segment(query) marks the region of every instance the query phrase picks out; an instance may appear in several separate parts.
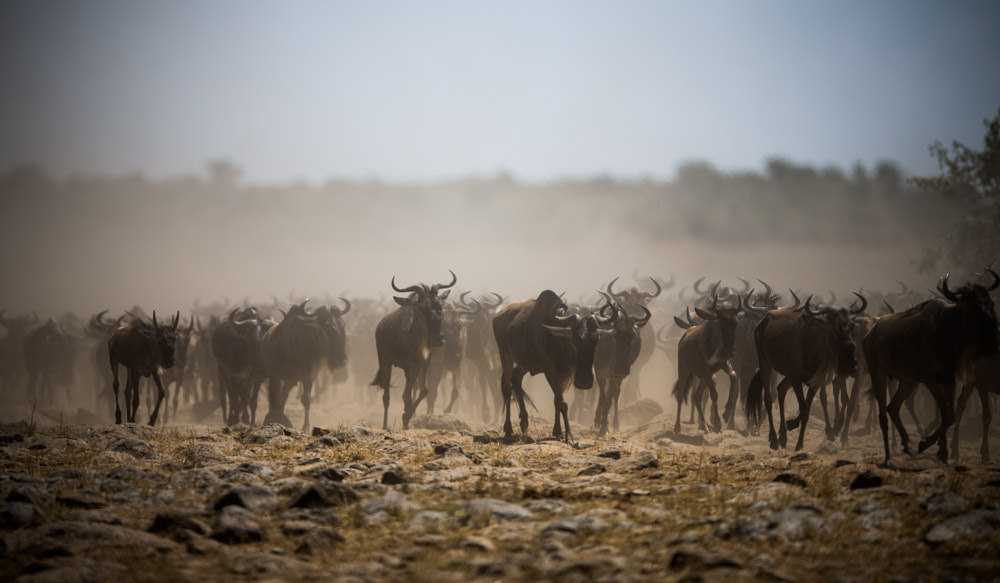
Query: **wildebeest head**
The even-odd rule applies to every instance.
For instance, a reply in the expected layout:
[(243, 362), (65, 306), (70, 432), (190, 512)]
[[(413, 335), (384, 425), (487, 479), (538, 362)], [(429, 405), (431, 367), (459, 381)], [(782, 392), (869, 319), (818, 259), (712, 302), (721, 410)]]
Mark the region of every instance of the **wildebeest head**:
[(734, 293), (736, 300), (736, 305), (719, 305), (719, 296), (716, 289), (710, 306), (703, 307), (695, 307), (696, 314), (709, 325), (717, 326), (721, 334), (723, 349), (726, 354), (731, 354), (735, 344), (735, 333), (738, 322), (737, 317), (743, 309), (743, 296)]
[(152, 316), (150, 331), (152, 335), (153, 345), (156, 352), (156, 358), (159, 365), (164, 368), (170, 368), (174, 366), (176, 359), (176, 352), (178, 341), (178, 327), (180, 315), (179, 310), (168, 326), (161, 326), (157, 319), (155, 310)]
[(569, 340), (575, 353), (574, 376), (574, 385), (581, 389), (589, 389), (593, 386), (594, 378), (593, 371), (594, 355), (600, 336), (612, 334), (612, 330), (606, 327), (610, 324), (610, 317), (605, 318), (597, 314), (585, 316), (569, 313), (567, 305), (556, 297), (557, 301), (548, 323), (543, 326), (549, 334), (555, 337)]
[(620, 304), (614, 301), (608, 296), (602, 293), (608, 301), (598, 312), (600, 316), (607, 318), (610, 326), (611, 336), (614, 340), (614, 355), (612, 365), (612, 371), (617, 375), (628, 375), (632, 364), (638, 356), (641, 348), (640, 329), (646, 325), (651, 319), (651, 312), (643, 305), (636, 305), (633, 309), (641, 313), (641, 316), (633, 316)]
[[(646, 292), (634, 286), (624, 291), (617, 292), (613, 290), (614, 285), (618, 280), (620, 276), (617, 276), (606, 285), (606, 293), (627, 309), (631, 311), (634, 307), (647, 305), (662, 293), (663, 288), (658, 280), (652, 277), (649, 278), (655, 288), (654, 292)], [(671, 287), (673, 284), (673, 280), (671, 280)]]
[(339, 368), (347, 365), (346, 342), (346, 326), (342, 317), (351, 311), (352, 305), (346, 298), (340, 297), (344, 305), (343, 310), (333, 305), (326, 305), (318, 307), (314, 312), (327, 340), (327, 347), (328, 351), (327, 358), (328, 364), (333, 368)]
[(853, 292), (859, 299), (861, 303), (855, 302), (848, 308), (827, 307), (815, 309), (811, 306), (811, 296), (802, 308), (805, 318), (818, 321), (824, 324), (832, 334), (833, 347), (837, 355), (838, 361), (838, 367), (842, 372), (852, 374), (857, 371), (857, 362), (854, 341), (854, 328), (857, 324), (855, 319), (863, 315), (868, 306), (868, 300), (858, 292)]
[(426, 322), (428, 333), (428, 340), (431, 347), (441, 347), (444, 343), (444, 338), (442, 333), (443, 303), (450, 293), (450, 288), (454, 286), (457, 281), (457, 276), (450, 270), (452, 281), (447, 284), (440, 283), (429, 286), (425, 284), (417, 284), (402, 288), (397, 287), (393, 277), (391, 281), (392, 290), (402, 293), (409, 293), (409, 296), (392, 296), (399, 306), (412, 308), (422, 316)]
[(989, 287), (970, 282), (955, 290), (951, 290), (948, 285), (949, 276), (947, 273), (938, 284), (938, 290), (945, 298), (954, 303), (963, 311), (963, 326), (968, 333), (976, 339), (974, 349), (976, 357), (981, 358), (991, 356), (998, 353), (998, 326), (995, 308), (990, 292), (1000, 287), (1000, 275), (990, 268), (985, 271), (992, 276), (993, 281)]

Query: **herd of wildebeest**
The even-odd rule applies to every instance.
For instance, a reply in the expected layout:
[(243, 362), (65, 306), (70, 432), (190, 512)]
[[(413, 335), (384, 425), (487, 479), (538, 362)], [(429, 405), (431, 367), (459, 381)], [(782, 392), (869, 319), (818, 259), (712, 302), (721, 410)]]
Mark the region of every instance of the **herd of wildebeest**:
[[(404, 372), (402, 427), (407, 428), (422, 403), (433, 414), (440, 385), (452, 385), (445, 412), (451, 413), (458, 399), (486, 422), (503, 419), (504, 440), (515, 439), (511, 418), (513, 400), (518, 405), (520, 433), (528, 432), (530, 399), (523, 386), (524, 376), (542, 374), (553, 392), (555, 419), (551, 435), (571, 441), (570, 421), (592, 423), (598, 434), (619, 430), (619, 404), (639, 399), (639, 376), (659, 347), (678, 371), (671, 391), (677, 405), (674, 433), (681, 434), (682, 405), (688, 402), (702, 432), (737, 428), (737, 410), (744, 411), (744, 432), (758, 434), (766, 411), (770, 448), (785, 448), (787, 431), (799, 428), (796, 449), (801, 449), (814, 395), (819, 395), (827, 438), (847, 443), (852, 422), (870, 427), (877, 417), (888, 465), (896, 432), (903, 452), (912, 452), (900, 413), (905, 403), (921, 435), (920, 452), (937, 443), (940, 460), (958, 456), (959, 422), (972, 391), (978, 391), (982, 422), (981, 458), (989, 460), (990, 393), (1000, 393), (997, 316), (990, 294), (1000, 286), (1000, 276), (989, 267), (959, 287), (943, 275), (933, 290), (917, 292), (900, 283), (900, 291), (857, 290), (844, 307), (833, 292), (818, 294), (792, 290), (785, 296), (760, 279), (755, 287), (742, 277), (739, 288), (700, 279), (676, 294), (666, 294), (676, 280), (634, 275), (637, 284), (624, 290), (617, 278), (574, 303), (550, 289), (524, 301), (512, 302), (499, 293), (450, 295), (458, 280), (453, 271), (449, 282), (400, 287), (392, 277), (393, 301), (359, 298), (313, 302), (290, 294), (288, 302), (194, 305), (189, 316), (148, 314), (138, 306), (112, 319), (103, 311), (85, 321), (71, 314), (44, 321), (36, 314), (14, 316), (0, 311), (0, 381), (5, 398), (22, 395), (33, 404), (55, 401), (61, 388), (72, 392), (74, 371), (87, 361), (99, 383), (93, 394), (99, 408), (114, 412), (115, 423), (136, 422), (141, 395), (148, 395), (151, 426), (176, 417), (179, 405), (220, 413), (225, 424), (256, 424), (262, 387), (268, 407), (263, 422), (292, 425), (284, 410), (291, 393), (298, 387), (307, 429), (312, 399), (352, 377), (361, 402), (373, 405), (381, 388), (384, 427), (388, 429), (393, 367)], [(786, 419), (784, 398), (790, 388), (798, 401), (797, 416)], [(728, 376), (728, 393), (721, 409), (715, 377)], [(664, 315), (653, 331), (654, 312)]]

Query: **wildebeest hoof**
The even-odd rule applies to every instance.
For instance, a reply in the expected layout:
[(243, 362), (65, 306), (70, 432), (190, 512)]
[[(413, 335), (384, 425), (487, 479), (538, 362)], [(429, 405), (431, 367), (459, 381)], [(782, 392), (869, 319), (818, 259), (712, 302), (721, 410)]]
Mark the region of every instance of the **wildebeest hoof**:
[(264, 424), (276, 423), (284, 426), (290, 428), (294, 427), (293, 426), (290, 420), (283, 412), (277, 413), (268, 412), (264, 420)]

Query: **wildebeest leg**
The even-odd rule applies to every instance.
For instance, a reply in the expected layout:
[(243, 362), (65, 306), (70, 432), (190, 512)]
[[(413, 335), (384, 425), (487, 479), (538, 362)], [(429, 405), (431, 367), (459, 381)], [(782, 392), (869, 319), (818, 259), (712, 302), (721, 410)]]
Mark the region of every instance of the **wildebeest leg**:
[(783, 449), (787, 447), (787, 428), (785, 410), (785, 398), (788, 390), (791, 386), (791, 382), (786, 378), (782, 379), (777, 388), (777, 394), (779, 410), (779, 416), (780, 430), (778, 440), (778, 446)]
[[(562, 379), (546, 372), (546, 378), (553, 392), (554, 403), (555, 419), (552, 435), (557, 438), (564, 437), (567, 443), (571, 441), (572, 438), (568, 413), (568, 406), (564, 399), (564, 392), (568, 383), (568, 379)], [(560, 426), (560, 418), (564, 422), (565, 428), (565, 434)]]
[(310, 425), (310, 412), (312, 396), (312, 391), (314, 382), (313, 378), (308, 377), (302, 380), (302, 391), (300, 399), (304, 409), (304, 413), (303, 432), (307, 432)]
[[(980, 399), (982, 419), (982, 437), (980, 453), (981, 455), (981, 462), (985, 464), (989, 463), (990, 454), (989, 449), (989, 438), (992, 415), (990, 399), (987, 388), (980, 385), (977, 389)], [(957, 430), (956, 432), (956, 443), (957, 441)]]
[[(596, 375), (596, 380), (598, 392), (598, 402), (595, 413), (594, 420), (594, 428), (598, 431), (599, 435), (606, 435), (608, 428), (608, 412), (609, 408), (608, 403), (610, 394), (609, 377), (603, 370)], [(556, 419), (557, 423), (559, 418), (557, 409)]]
[(954, 420), (954, 383), (950, 385), (940, 384), (927, 385), (940, 410), (941, 422), (933, 434), (920, 441), (918, 451), (922, 453), (936, 441), (939, 447), (938, 456), (943, 463), (947, 463), (948, 454), (947, 447), (947, 432)]
[(122, 424), (122, 416), (119, 404), (119, 390), (120, 386), (119, 379), (119, 373), (117, 364), (112, 360), (110, 363), (112, 374), (112, 387), (115, 405), (115, 424)]
[(418, 375), (417, 371), (411, 366), (404, 368), (405, 385), (404, 383), (403, 400), (404, 410), (402, 415), (403, 429), (408, 429), (409, 422), (414, 413), (415, 407), (413, 392), (414, 387), (417, 383)]
[(456, 367), (451, 371), (452, 391), (449, 403), (445, 410), (445, 414), (451, 414), (453, 407), (457, 400), (459, 395), (459, 387), (461, 371), (460, 372), (460, 367)]
[(955, 412), (955, 418), (952, 441), (952, 447), (951, 454), (955, 461), (960, 461), (960, 435), (961, 431), (960, 427), (962, 418), (963, 418), (967, 402), (976, 386), (971, 383), (965, 383), (963, 387), (957, 402), (957, 406)]
[[(689, 416), (688, 424), (695, 424), (695, 414), (699, 411), (700, 403), (703, 391), (700, 378), (695, 376), (692, 380), (693, 385), (687, 390), (692, 391), (690, 415)], [(700, 429), (704, 431), (704, 419), (702, 414)]]
[[(832, 439), (831, 434), (832, 425), (830, 419), (828, 407), (827, 389), (826, 385), (820, 385), (815, 389), (819, 394), (821, 407), (824, 419), (824, 428), (827, 438), (828, 439)], [(813, 391), (812, 387), (810, 387), (810, 391)]]
[[(512, 382), (513, 393), (519, 408), (519, 427), (522, 435), (526, 435), (528, 430), (529, 424), (527, 409), (525, 402), (525, 392), (523, 386), (523, 378), (528, 372), (515, 365), (513, 373)], [(558, 415), (558, 411), (555, 413)]]
[(909, 437), (906, 431), (899, 414), (900, 408), (905, 400), (914, 392), (917, 384), (910, 382), (905, 382), (899, 381), (896, 392), (888, 406), (889, 415), (896, 429), (899, 434), (903, 450), (908, 456), (912, 453), (909, 447)]
[(158, 371), (154, 369), (151, 375), (157, 391), (157, 397), (156, 404), (149, 420), (149, 426), (155, 426), (161, 405), (166, 396), (166, 391), (163, 385)]
[[(849, 437), (849, 432), (852, 419), (858, 413), (858, 405), (857, 401), (860, 390), (861, 390), (859, 378), (855, 377), (853, 380), (850, 394), (844, 405), (844, 415), (843, 424), (841, 427), (841, 445), (846, 447)], [(845, 391), (846, 389), (846, 380), (845, 382)]]
[(140, 402), (141, 381), (142, 377), (138, 372), (130, 371), (131, 382), (132, 386), (131, 395), (131, 401), (129, 405), (129, 410), (128, 417), (130, 423), (135, 423)]
[(915, 408), (915, 401), (917, 392), (913, 390), (905, 402), (907, 409), (917, 428), (919, 436), (925, 436), (925, 429), (922, 425), (917, 415)]
[(722, 427), (722, 422), (718, 408), (718, 393), (716, 384), (713, 377), (709, 376), (704, 383), (707, 397), (711, 399), (711, 430), (714, 432), (720, 432)]
[[(804, 445), (804, 437), (811, 407), (811, 404), (818, 390), (825, 390), (824, 387), (809, 386), (807, 394), (804, 401), (804, 409), (800, 408), (800, 415), (801, 423), (799, 429), (799, 433), (795, 449), (795, 451), (800, 451)], [(801, 395), (801, 385), (796, 385), (796, 393)]]
[(613, 391), (614, 415), (614, 419), (613, 428), (616, 433), (620, 431), (619, 418), (619, 399), (621, 392), (620, 386), (622, 381), (621, 377), (617, 377), (615, 381), (615, 387)]
[(680, 434), (681, 430), (682, 406), (684, 400), (690, 389), (690, 384), (692, 381), (692, 373), (686, 372), (679, 375), (672, 392), (676, 400), (677, 407), (674, 430), (674, 434)]
[(735, 429), (735, 414), (740, 395), (739, 377), (731, 364), (729, 362), (723, 370), (729, 378), (729, 390), (723, 415), (727, 429)]

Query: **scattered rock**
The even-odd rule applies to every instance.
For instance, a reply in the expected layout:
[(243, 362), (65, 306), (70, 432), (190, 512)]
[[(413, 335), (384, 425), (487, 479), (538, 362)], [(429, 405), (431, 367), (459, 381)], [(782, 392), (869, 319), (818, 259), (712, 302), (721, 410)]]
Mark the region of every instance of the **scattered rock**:
[(848, 460), (842, 459), (838, 459), (833, 462), (832, 467), (834, 468), (838, 468), (850, 465), (855, 465), (855, 462)]
[(248, 484), (240, 484), (229, 489), (217, 499), (212, 508), (217, 511), (229, 506), (236, 506), (248, 509), (254, 511), (259, 511), (267, 509), (275, 505), (276, 497), (271, 490), (263, 486)]
[(358, 494), (351, 488), (338, 482), (311, 485), (292, 501), (290, 508), (321, 508), (341, 506), (358, 500)]
[(322, 526), (312, 530), (305, 534), (303, 539), (295, 549), (295, 554), (309, 556), (321, 552), (326, 551), (339, 544), (345, 542), (345, 537), (336, 529), (329, 527)]
[(631, 470), (638, 471), (648, 469), (654, 469), (659, 467), (659, 462), (655, 453), (648, 451), (642, 451), (628, 460), (628, 465)]
[(398, 485), (407, 483), (409, 481), (401, 468), (396, 469), (391, 469), (384, 472), (381, 477), (381, 483), (387, 485)]
[(852, 481), (849, 487), (851, 491), (862, 489), (877, 488), (883, 486), (883, 479), (880, 475), (866, 469), (865, 471), (858, 473)]
[(388, 490), (383, 496), (367, 500), (361, 504), (361, 510), (367, 514), (374, 514), (380, 512), (384, 512), (397, 515), (406, 512), (410, 512), (419, 510), (419, 506), (411, 501), (403, 494), (396, 490)]
[(809, 458), (809, 454), (806, 452), (799, 452), (789, 457), (789, 462), (799, 462), (807, 460)]
[(773, 482), (788, 484), (804, 488), (808, 485), (805, 479), (797, 474), (789, 472), (784, 472), (777, 475), (773, 480)]
[(674, 572), (687, 570), (693, 572), (697, 572), (715, 569), (737, 569), (741, 567), (740, 563), (734, 559), (713, 553), (700, 548), (688, 546), (683, 546), (673, 552), (668, 560), (667, 569)]
[(211, 535), (212, 538), (225, 544), (242, 544), (263, 541), (263, 531), (251, 512), (245, 508), (238, 506), (230, 505), (223, 508), (216, 517), (214, 528)]
[(467, 501), (466, 505), (466, 509), (469, 514), (475, 516), (481, 516), (483, 515), (502, 520), (530, 519), (534, 514), (529, 510), (521, 506), (512, 503), (497, 499), (489, 498), (480, 498)]
[(968, 510), (971, 504), (964, 498), (953, 492), (947, 491), (945, 492), (931, 493), (924, 497), (920, 503), (922, 508), (930, 514), (949, 515), (959, 514)]
[(189, 513), (167, 511), (158, 513), (155, 517), (152, 523), (148, 529), (148, 532), (165, 536), (177, 539), (187, 540), (189, 533), (194, 533), (198, 535), (205, 536), (209, 534), (209, 527), (203, 522)]
[(601, 464), (593, 464), (579, 471), (577, 475), (584, 476), (592, 476), (601, 474), (606, 472), (607, 468)]
[(607, 450), (598, 453), (597, 456), (599, 457), (617, 460), (621, 459), (622, 455), (622, 451), (615, 449)]
[(124, 453), (139, 459), (149, 459), (154, 458), (156, 454), (152, 447), (146, 442), (142, 440), (130, 437), (124, 437), (113, 442), (109, 447), (109, 451)]
[(928, 530), (924, 537), (925, 541), (930, 544), (938, 544), (965, 541), (982, 541), (995, 540), (1000, 534), (1000, 511), (980, 509), (955, 516), (937, 524)]
[(297, 435), (297, 432), (285, 426), (278, 423), (269, 423), (260, 427), (252, 428), (249, 432), (245, 434), (243, 439), (246, 443), (255, 444), (266, 444), (279, 437), (291, 437)]
[(68, 508), (79, 509), (98, 509), (106, 506), (105, 502), (93, 496), (81, 495), (68, 495), (56, 497), (56, 501), (60, 504)]
[(314, 437), (321, 437), (329, 434), (330, 430), (319, 427), (313, 426), (311, 434)]
[(342, 446), (342, 441), (330, 435), (324, 435), (307, 445), (305, 449), (308, 451), (313, 451)]
[(415, 513), (409, 521), (409, 528), (413, 530), (422, 531), (435, 531), (433, 532), (443, 531), (451, 521), (451, 516), (445, 512), (424, 510)]
[(473, 550), (487, 552), (494, 552), (496, 548), (495, 544), (487, 538), (479, 536), (467, 536), (460, 543), (461, 547)]
[(341, 469), (334, 467), (330, 465), (321, 463), (309, 466), (302, 469), (299, 473), (306, 476), (319, 480), (335, 482), (341, 482), (349, 475)]
[(17, 501), (8, 501), (0, 514), (0, 528), (5, 529), (16, 529), (29, 526), (36, 522), (38, 518), (34, 505), (29, 502)]

